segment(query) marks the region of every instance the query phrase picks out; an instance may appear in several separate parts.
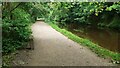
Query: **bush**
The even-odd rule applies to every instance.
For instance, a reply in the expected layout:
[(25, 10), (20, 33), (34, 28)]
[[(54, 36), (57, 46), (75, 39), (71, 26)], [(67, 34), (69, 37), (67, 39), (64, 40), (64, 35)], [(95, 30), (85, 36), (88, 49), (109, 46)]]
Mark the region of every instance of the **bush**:
[(3, 31), (2, 30), (3, 36), (3, 42), (2, 40), (3, 44), (3, 48), (2, 48), (4, 53), (7, 53), (15, 51), (15, 50), (24, 46), (27, 45), (28, 40), (29, 42), (29, 37), (31, 33), (30, 24), (31, 24), (30, 15), (23, 10), (21, 9), (17, 9), (12, 13), (13, 15), (12, 21), (11, 19), (6, 19), (8, 18), (4, 19), (3, 20), (3, 27), (2, 25)]

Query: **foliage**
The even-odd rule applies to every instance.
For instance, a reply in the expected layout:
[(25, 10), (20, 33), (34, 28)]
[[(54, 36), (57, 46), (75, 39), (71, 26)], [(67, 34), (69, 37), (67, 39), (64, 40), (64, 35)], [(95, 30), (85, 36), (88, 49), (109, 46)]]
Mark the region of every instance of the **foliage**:
[[(48, 6), (49, 7), (48, 10), (49, 10), (48, 17), (49, 20), (53, 20), (59, 23), (57, 24), (60, 26), (65, 26), (65, 27), (70, 24), (73, 23), (77, 23), (81, 25), (89, 25), (102, 26), (104, 25), (106, 27), (118, 28), (116, 29), (120, 28), (120, 27), (116, 25), (117, 26), (111, 26), (115, 24), (110, 25), (113, 21), (114, 18), (116, 18), (116, 15), (120, 16), (120, 2), (68, 2), (70, 3), (66, 2), (59, 2), (57, 3), (48, 3), (47, 7)], [(112, 20), (107, 19), (109, 18)], [(117, 20), (119, 19), (115, 19)], [(119, 21), (115, 21), (117, 22)]]
[(16, 50), (16, 49), (21, 47), (25, 45), (25, 44), (29, 39), (29, 37), (31, 33), (31, 31), (29, 27), (30, 24), (28, 23), (30, 23), (29, 14), (28, 14), (21, 9), (17, 9), (13, 11), (14, 19), (16, 20), (4, 19), (3, 20), (3, 27), (2, 25), (3, 29), (3, 33), (2, 31), (3, 35), (3, 52), (7, 52), (11, 51), (9, 52)]
[[(29, 3), (25, 2), (24, 3), (20, 2), (12, 2), (14, 3), (8, 2), (4, 2), (2, 7), (4, 8), (2, 9), (3, 13), (2, 17), (3, 21), (2, 25), (3, 31), (2, 29), (3, 37), (3, 41), (2, 39), (3, 45), (3, 53), (9, 53), (15, 51), (15, 50), (26, 46), (28, 41), (29, 41), (29, 37), (31, 34), (31, 29), (30, 27), (32, 23), (34, 23), (38, 16), (39, 15), (43, 13), (41, 12), (43, 8), (41, 9), (40, 7), (42, 6), (36, 7), (38, 4), (36, 3), (31, 3), (27, 2)], [(40, 2), (39, 5), (41, 5)]]
[[(3, 62), (2, 63), (2, 67), (5, 68), (9, 67), (7, 68), (9, 68), (10, 64), (10, 60), (11, 62), (13, 60), (12, 56), (8, 55), (4, 55), (3, 57), (2, 55), (2, 61), (5, 61)], [(5, 66), (6, 67), (4, 67), (4, 66)]]

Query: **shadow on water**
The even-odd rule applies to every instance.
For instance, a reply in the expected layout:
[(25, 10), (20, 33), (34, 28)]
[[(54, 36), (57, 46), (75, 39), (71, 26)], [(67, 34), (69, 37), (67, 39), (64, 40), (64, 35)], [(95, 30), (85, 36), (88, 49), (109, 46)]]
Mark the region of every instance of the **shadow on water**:
[(69, 28), (68, 30), (80, 37), (89, 39), (90, 40), (94, 42), (95, 43), (96, 43), (101, 46), (115, 52), (119, 52), (120, 54), (120, 41), (119, 38), (120, 40), (119, 36), (120, 38), (120, 33), (118, 31), (109, 29), (101, 29), (93, 27), (88, 26), (90, 27), (87, 27), (83, 26), (85, 27), (81, 26), (83, 27), (73, 28)]

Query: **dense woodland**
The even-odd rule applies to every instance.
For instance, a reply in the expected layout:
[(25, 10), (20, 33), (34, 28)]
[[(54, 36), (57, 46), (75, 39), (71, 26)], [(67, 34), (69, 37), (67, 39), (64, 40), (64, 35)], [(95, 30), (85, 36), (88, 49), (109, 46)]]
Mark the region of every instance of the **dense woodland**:
[(67, 27), (67, 25), (72, 24), (70, 23), (74, 23), (80, 25), (89, 25), (99, 27), (108, 27), (118, 29), (120, 28), (119, 20), (120, 18), (120, 2), (114, 2), (116, 3), (110, 2), (104, 2), (106, 3), (100, 2), (83, 2), (79, 3), (79, 2), (77, 3), (52, 3), (48, 4), (51, 5), (47, 8), (50, 8), (49, 16), (50, 20), (53, 20), (58, 22), (57, 24), (61, 26), (61, 25)]
[(32, 32), (30, 26), (37, 20), (37, 16), (39, 18), (44, 18), (46, 22), (49, 21), (50, 21), (62, 28), (66, 28), (71, 24), (73, 23), (81, 26), (82, 25), (92, 26), (105, 28), (109, 28), (119, 30), (120, 28), (120, 2), (46, 2), (42, 3), (34, 2), (13, 2), (15, 3), (9, 2), (3, 2), (2, 5), (2, 19), (3, 21), (2, 26), (3, 30), (2, 32), (3, 38), (2, 43), (3, 41), (3, 52), (4, 54), (12, 52), (16, 51), (15, 50), (25, 46), (28, 44), (29, 38)]

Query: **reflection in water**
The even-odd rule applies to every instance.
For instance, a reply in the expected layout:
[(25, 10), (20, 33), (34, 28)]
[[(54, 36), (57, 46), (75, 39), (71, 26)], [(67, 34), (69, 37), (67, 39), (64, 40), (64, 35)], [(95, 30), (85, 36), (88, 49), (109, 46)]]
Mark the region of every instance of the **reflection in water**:
[(82, 27), (80, 27), (76, 29), (72, 28), (72, 30), (70, 27), (70, 31), (75, 34), (81, 37), (86, 38), (94, 42), (95, 43), (96, 43), (103, 47), (115, 52), (120, 52), (120, 47), (119, 43), (120, 45), (120, 40), (119, 39), (120, 33), (116, 31), (107, 29), (101, 29), (90, 27), (84, 27), (86, 28)]

